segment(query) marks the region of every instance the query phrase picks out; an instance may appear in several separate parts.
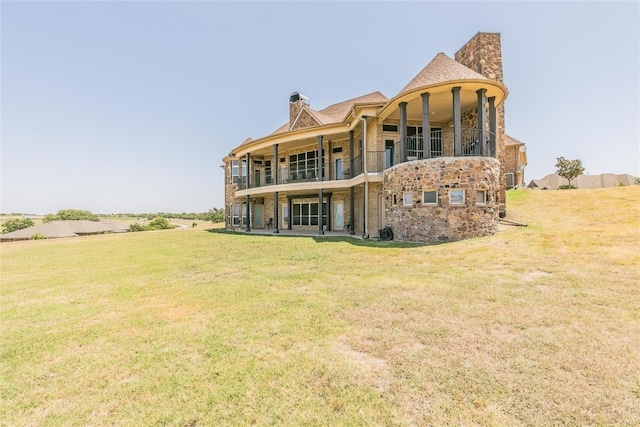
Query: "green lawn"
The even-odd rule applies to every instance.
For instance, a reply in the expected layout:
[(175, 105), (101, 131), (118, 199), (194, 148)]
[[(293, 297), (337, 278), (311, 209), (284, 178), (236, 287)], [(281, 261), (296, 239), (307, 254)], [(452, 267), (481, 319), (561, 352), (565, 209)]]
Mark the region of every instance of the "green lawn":
[(548, 191), (519, 191), (509, 193), (508, 220), (529, 223), (528, 227), (507, 227), (492, 237), (431, 246), (330, 238), (259, 236), (190, 229), (1, 244), (1, 426), (140, 426), (149, 425), (196, 426), (283, 425), (287, 426), (560, 425), (640, 425), (640, 186), (595, 190)]

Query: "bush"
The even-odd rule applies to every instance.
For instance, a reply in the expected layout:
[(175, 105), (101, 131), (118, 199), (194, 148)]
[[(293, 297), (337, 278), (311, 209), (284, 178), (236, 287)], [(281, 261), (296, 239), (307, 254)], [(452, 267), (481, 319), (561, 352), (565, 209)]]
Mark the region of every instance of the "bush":
[(135, 223), (130, 225), (129, 230), (131, 232), (138, 232), (147, 230), (148, 229), (144, 226), (138, 223)]
[(2, 230), (3, 228), (2, 234), (4, 234), (15, 231), (27, 228), (33, 226), (34, 222), (30, 219), (26, 218), (27, 219), (13, 219), (9, 220), (2, 224)]
[(561, 190), (572, 189), (576, 189), (579, 188), (573, 185), (560, 185), (559, 188)]
[(175, 228), (174, 226), (170, 224), (166, 218), (162, 217), (156, 217), (148, 224), (147, 229), (151, 230), (155, 230), (170, 229)]
[(46, 239), (47, 237), (39, 233), (34, 233), (30, 238), (30, 240), (37, 240)]

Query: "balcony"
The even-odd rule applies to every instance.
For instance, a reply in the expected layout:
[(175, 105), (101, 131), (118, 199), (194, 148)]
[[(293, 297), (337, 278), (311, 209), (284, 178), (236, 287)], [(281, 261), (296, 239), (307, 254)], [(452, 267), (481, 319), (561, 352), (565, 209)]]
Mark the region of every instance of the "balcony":
[[(426, 154), (424, 147), (424, 138), (422, 134), (407, 136), (404, 146), (407, 155), (402, 156), (402, 146), (401, 141), (397, 141), (382, 151), (369, 151), (365, 153), (368, 173), (379, 173), (395, 165), (405, 162), (445, 156), (454, 157), (454, 131), (452, 129), (432, 131), (430, 137), (430, 145)], [(318, 182), (317, 171), (316, 167), (310, 164), (306, 168), (291, 170), (284, 168), (278, 169), (278, 180), (276, 184), (272, 171), (266, 170), (255, 171), (251, 176), (250, 188), (266, 187), (278, 184), (289, 184), (311, 182)], [(481, 133), (478, 129), (461, 129), (461, 144), (459, 156), (491, 156), (490, 151), (489, 137), (490, 133), (486, 131), (487, 139), (483, 141)], [(323, 181), (334, 181), (347, 180), (361, 175), (364, 171), (365, 157), (361, 154), (353, 159), (347, 167), (337, 170), (333, 168), (329, 177), (326, 166), (322, 169)], [(238, 190), (244, 190), (248, 188), (246, 184), (246, 177), (238, 177), (236, 184)]]

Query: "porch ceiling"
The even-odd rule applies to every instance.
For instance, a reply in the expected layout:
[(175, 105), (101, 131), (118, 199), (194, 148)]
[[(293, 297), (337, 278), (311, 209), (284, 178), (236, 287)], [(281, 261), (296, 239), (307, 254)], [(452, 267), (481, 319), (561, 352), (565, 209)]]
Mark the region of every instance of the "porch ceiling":
[[(429, 99), (430, 121), (435, 122), (447, 122), (453, 120), (453, 94), (449, 91), (431, 94)], [(407, 101), (407, 120), (422, 120), (422, 100), (420, 96)], [(465, 89), (461, 90), (461, 110), (464, 111), (476, 107), (477, 103), (477, 94), (475, 91), (479, 89)], [(395, 119), (399, 119), (399, 110), (395, 109), (388, 117)]]

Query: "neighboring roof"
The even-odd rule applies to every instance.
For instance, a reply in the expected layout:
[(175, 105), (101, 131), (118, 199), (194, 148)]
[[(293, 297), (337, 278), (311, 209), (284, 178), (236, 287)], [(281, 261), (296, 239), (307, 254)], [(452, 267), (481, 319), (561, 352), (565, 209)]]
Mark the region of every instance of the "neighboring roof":
[(506, 134), (505, 135), (505, 145), (525, 145), (525, 143), (518, 140)]
[[(385, 95), (378, 91), (371, 93), (354, 98), (331, 105), (323, 109), (318, 111), (306, 106), (302, 109), (306, 110), (317, 120), (318, 124), (323, 125), (338, 123), (344, 120), (348, 113), (356, 104), (373, 103), (383, 103), (389, 100)], [(289, 131), (293, 123), (287, 122), (272, 133), (271, 136)]]
[[(604, 173), (606, 174), (594, 175), (580, 175), (573, 180), (572, 179), (572, 184), (579, 188), (585, 189), (590, 188), (602, 188), (619, 186), (620, 184), (627, 185), (634, 185), (636, 178), (628, 174), (617, 174)], [(532, 180), (528, 186), (530, 188), (538, 188), (557, 189), (562, 185), (568, 185), (568, 180), (554, 173), (555, 174), (550, 174), (541, 179), (536, 180)]]
[(88, 234), (97, 234), (109, 232), (125, 232), (129, 230), (128, 225), (108, 220), (100, 221), (76, 220), (67, 220), (65, 221), (52, 221), (1, 235), (0, 240), (25, 240), (37, 233), (48, 238), (75, 237)]
[(476, 79), (489, 80), (488, 78), (478, 73), (463, 65), (441, 52), (436, 55), (432, 61), (428, 64), (400, 91), (398, 95), (411, 91), (420, 87), (438, 84), (450, 81), (469, 79)]

